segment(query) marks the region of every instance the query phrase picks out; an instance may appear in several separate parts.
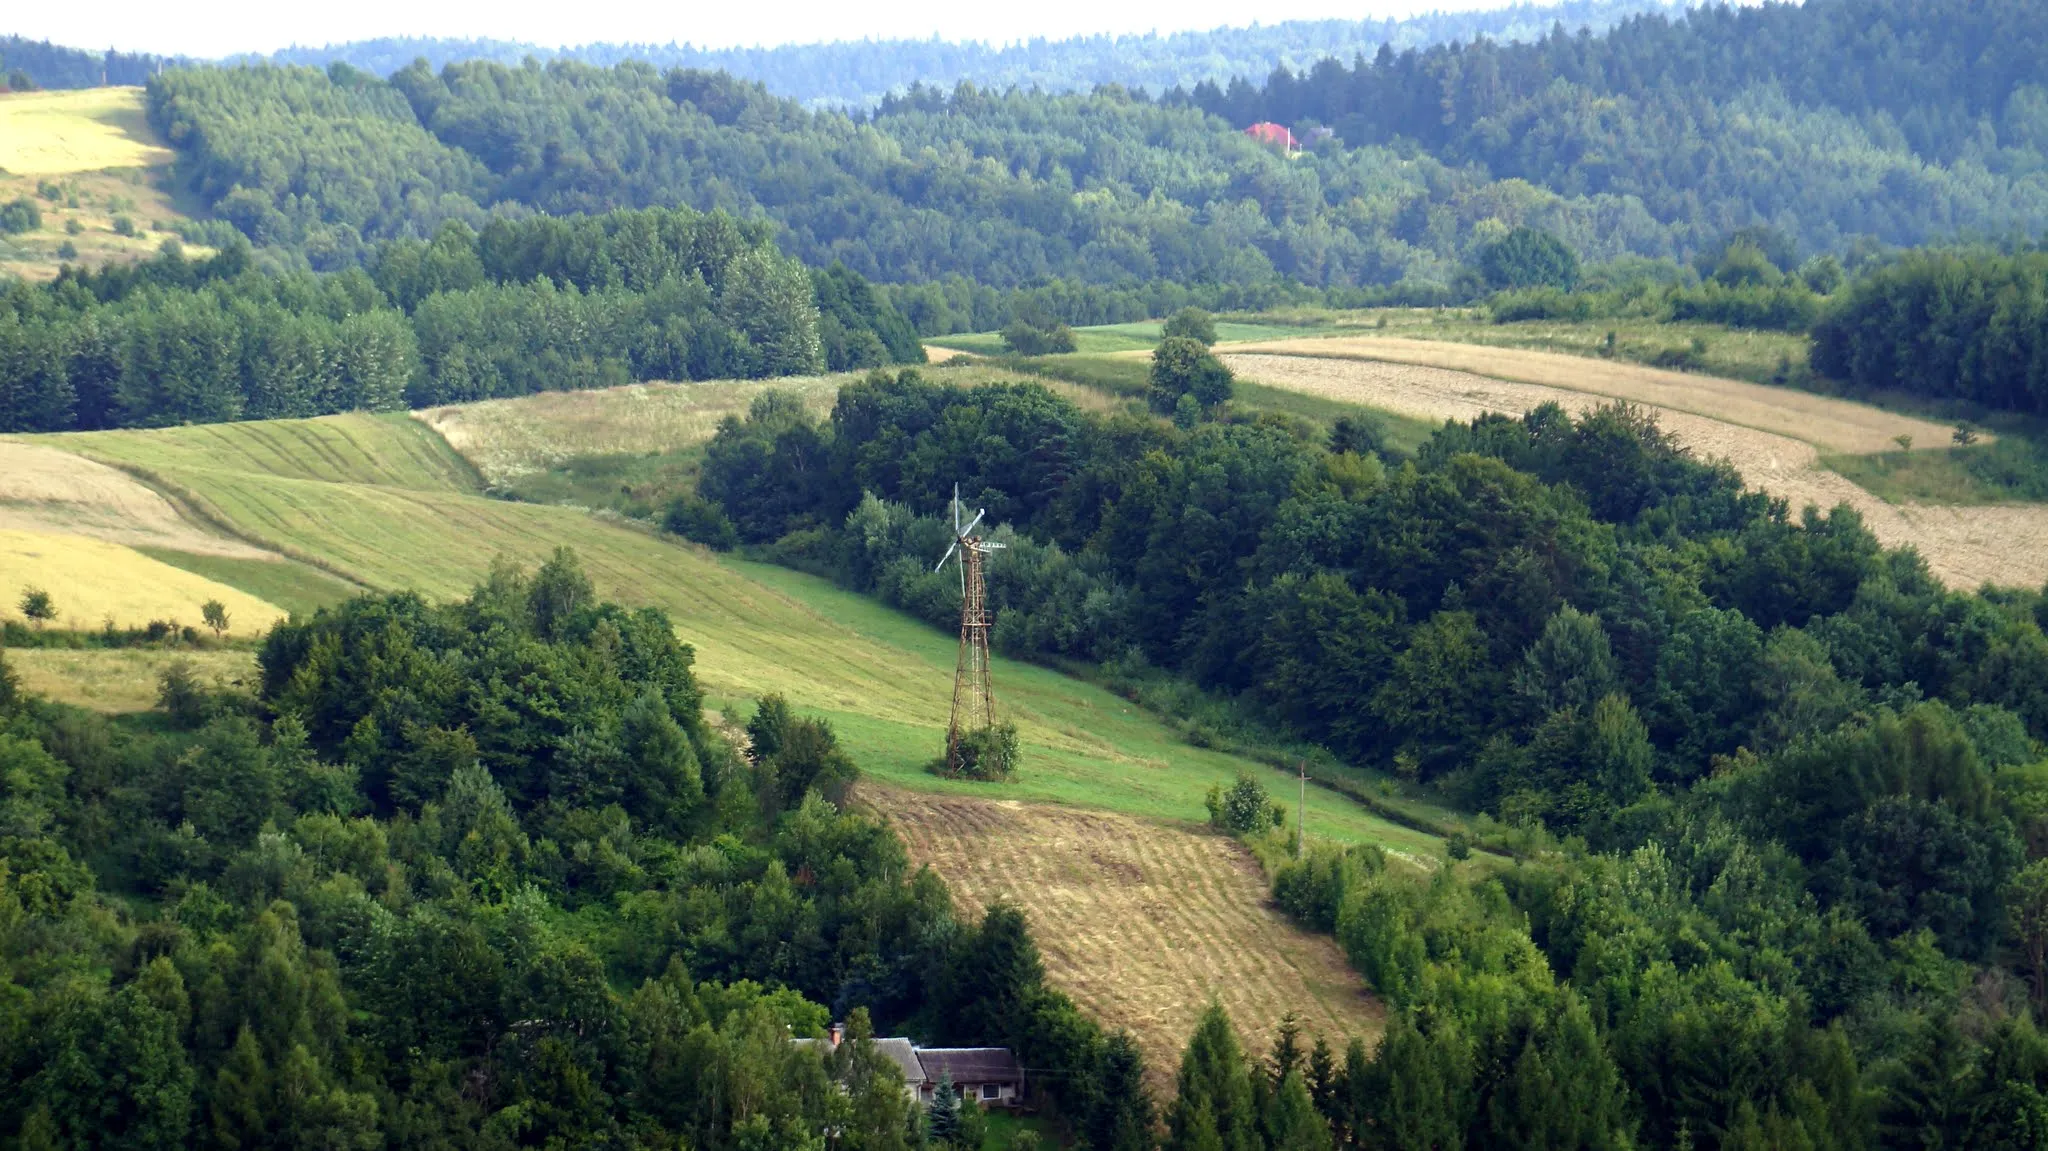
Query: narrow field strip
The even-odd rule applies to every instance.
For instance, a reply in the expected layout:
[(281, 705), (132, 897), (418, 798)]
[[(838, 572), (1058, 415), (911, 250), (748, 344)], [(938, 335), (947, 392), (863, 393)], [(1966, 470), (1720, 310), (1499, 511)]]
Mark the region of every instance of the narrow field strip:
[(1338, 1051), (1354, 1035), (1372, 1042), (1384, 1027), (1384, 1011), (1329, 938), (1300, 931), (1272, 907), (1258, 866), (1240, 846), (1222, 837), (1111, 813), (965, 796), (936, 796), (862, 784), (859, 800), (884, 816), (905, 840), (915, 863), (932, 866), (970, 914), (999, 899), (1020, 907), (1030, 919), (1052, 981), (1107, 1026), (1128, 1029), (1141, 1042), (1154, 1081), (1168, 1081), (1197, 1018), (1212, 997), (1223, 1003), (1254, 1052), (1265, 1051), (1283, 1014), (1294, 1011), (1308, 1034), (1324, 1036)]
[(1226, 349), (1234, 355), (1304, 356), (1325, 360), (1349, 359), (1449, 369), (1488, 378), (1625, 400), (1675, 412), (1687, 412), (1730, 425), (1799, 439), (1825, 451), (1859, 454), (1896, 450), (1895, 437), (1908, 434), (1921, 449), (1947, 446), (1950, 427), (1851, 401), (1798, 390), (1553, 352), (1391, 337), (1329, 337), (1237, 344)]

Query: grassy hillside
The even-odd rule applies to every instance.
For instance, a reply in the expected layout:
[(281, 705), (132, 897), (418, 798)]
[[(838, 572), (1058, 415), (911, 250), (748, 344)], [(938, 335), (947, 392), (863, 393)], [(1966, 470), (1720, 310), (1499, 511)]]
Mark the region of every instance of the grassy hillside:
[[(45, 437), (37, 441), (145, 470), (201, 513), (250, 540), (364, 586), (457, 596), (481, 578), (498, 555), (533, 564), (557, 546), (575, 547), (603, 596), (664, 607), (695, 650), (713, 705), (743, 713), (758, 694), (780, 691), (801, 708), (830, 717), (864, 769), (879, 779), (928, 790), (992, 793), (989, 787), (937, 780), (921, 770), (943, 744), (955, 639), (822, 581), (777, 568), (728, 560), (577, 509), (505, 502), (473, 494), (465, 475), (422, 445), (431, 433), (402, 417), (337, 418)], [(1249, 768), (1284, 786), (1278, 774), (1228, 755), (1187, 746), (1159, 722), (1114, 695), (1042, 668), (999, 660), (995, 672), (1000, 707), (1018, 722), (1027, 753), (1019, 779), (995, 795), (1091, 805), (1155, 818), (1201, 820), (1206, 789)], [(1332, 793), (1310, 791), (1309, 826), (1334, 838), (1378, 841), (1410, 854), (1435, 850), (1429, 837), (1390, 824)]]
[(169, 235), (168, 226), (183, 215), (170, 191), (169, 166), (176, 156), (147, 124), (141, 88), (115, 87), (0, 95), (0, 203), (28, 196), (43, 215), (39, 228), (0, 238), (0, 270), (39, 280), (53, 276), (65, 261), (92, 265), (135, 260), (154, 252)]

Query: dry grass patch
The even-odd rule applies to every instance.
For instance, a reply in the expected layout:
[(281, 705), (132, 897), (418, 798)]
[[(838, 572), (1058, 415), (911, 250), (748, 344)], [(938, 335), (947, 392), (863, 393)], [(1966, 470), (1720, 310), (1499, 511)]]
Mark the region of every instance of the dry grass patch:
[(6, 660), (14, 667), (27, 691), (57, 701), (112, 715), (146, 711), (156, 707), (160, 676), (166, 667), (183, 659), (190, 662), (204, 682), (252, 682), (257, 674), (254, 653), (246, 650), (169, 651), (152, 649), (19, 649), (6, 652)]
[(125, 472), (51, 446), (72, 437), (52, 437), (36, 442), (0, 438), (0, 529), (57, 533), (84, 537), (130, 546), (154, 546), (197, 554), (264, 558), (269, 554), (247, 544), (219, 536), (189, 521), (169, 500)]
[[(1619, 386), (1564, 388), (1506, 381), (1464, 371), (1390, 363), (1340, 354), (1352, 343), (1390, 344), (1398, 341), (1329, 340), (1297, 343), (1289, 354), (1231, 351), (1221, 357), (1235, 372), (1258, 383), (1423, 418), (1468, 420), (1486, 412), (1520, 413), (1549, 401), (1578, 413), (1620, 397), (1646, 403), (1663, 427), (1702, 458), (1728, 459), (1750, 485), (1787, 500), (1795, 510), (1810, 504), (1826, 509), (1845, 503), (1857, 510), (1880, 541), (1888, 545), (1917, 547), (1937, 576), (1955, 587), (1974, 588), (1987, 582), (2008, 586), (2039, 587), (2048, 577), (2048, 505), (1946, 508), (1889, 504), (1821, 465), (1813, 440), (1828, 434), (1848, 438), (1858, 423), (1874, 432), (1886, 426), (1876, 419), (1908, 420), (1857, 405), (1798, 392), (1683, 376), (1698, 383), (1758, 390), (1793, 403), (1813, 402), (1869, 412), (1868, 417), (1850, 411), (1833, 420), (1818, 414), (1808, 426), (1789, 411), (1776, 422), (1814, 428), (1813, 435), (1797, 438), (1646, 401), (1654, 380), (1632, 396)], [(1590, 362), (1562, 356), (1399, 340), (1427, 348), (1474, 353), (1482, 364), (1492, 355), (1539, 356), (1573, 365)], [(1317, 345), (1336, 347), (1338, 358), (1317, 358), (1303, 353)], [(1946, 429), (1911, 420), (1934, 431), (1946, 442)], [(1594, 365), (1628, 372), (1626, 365)]]
[(1225, 838), (1112, 813), (998, 800), (921, 794), (863, 784), (858, 794), (902, 835), (915, 862), (932, 866), (970, 915), (998, 899), (1020, 906), (1029, 917), (1051, 981), (1107, 1027), (1129, 1029), (1140, 1042), (1155, 1083), (1170, 1077), (1200, 1013), (1212, 997), (1220, 1000), (1254, 1051), (1264, 1052), (1283, 1013), (1296, 1011), (1309, 1034), (1325, 1036), (1339, 1051), (1352, 1035), (1373, 1041), (1384, 1027), (1384, 1009), (1349, 967), (1335, 941), (1293, 927), (1271, 904), (1259, 866), (1241, 846)]
[(0, 529), (0, 593), (7, 617), (19, 618), (19, 598), (26, 587), (41, 588), (53, 595), (60, 625), (72, 630), (93, 630), (111, 618), (117, 626), (130, 627), (161, 619), (199, 626), (203, 603), (219, 599), (231, 616), (230, 635), (255, 635), (286, 614), (273, 604), (202, 576), (168, 565), (127, 547), (83, 536)]
[(176, 155), (158, 141), (146, 118), (143, 89), (137, 86), (0, 94), (0, 168), (17, 175), (52, 176), (124, 167), (142, 167), (170, 164)]
[(499, 484), (579, 457), (670, 452), (708, 442), (725, 415), (744, 415), (755, 397), (771, 389), (797, 393), (820, 416), (829, 410), (841, 384), (858, 377), (857, 372), (755, 381), (711, 381), (696, 383), (646, 383), (592, 391), (554, 392), (419, 410), (412, 416), (433, 430), (480, 471), (488, 483)]

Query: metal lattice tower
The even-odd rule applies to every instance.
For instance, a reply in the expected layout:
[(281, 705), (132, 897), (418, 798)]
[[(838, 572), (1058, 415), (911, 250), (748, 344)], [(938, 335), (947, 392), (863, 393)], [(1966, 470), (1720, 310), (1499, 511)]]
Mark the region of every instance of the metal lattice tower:
[(952, 508), (955, 539), (934, 570), (939, 570), (957, 554), (962, 586), (962, 607), (959, 649), (947, 743), (947, 772), (956, 774), (961, 768), (959, 749), (962, 735), (994, 727), (995, 711), (990, 676), (989, 623), (983, 565), (987, 553), (1005, 546), (971, 534), (986, 512), (980, 509), (963, 527), (957, 484)]

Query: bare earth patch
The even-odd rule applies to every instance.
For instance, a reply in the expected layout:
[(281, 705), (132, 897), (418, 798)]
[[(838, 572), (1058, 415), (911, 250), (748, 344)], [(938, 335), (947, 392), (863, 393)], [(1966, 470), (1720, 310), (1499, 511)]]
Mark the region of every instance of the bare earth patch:
[[(1670, 394), (1670, 383), (1646, 377), (1629, 383), (1634, 374), (1654, 371), (1552, 354), (1413, 341), (1332, 339), (1234, 347), (1220, 356), (1233, 371), (1254, 382), (1427, 419), (1470, 419), (1487, 411), (1518, 414), (1549, 401), (1577, 413), (1620, 398), (1652, 409), (1660, 425), (1703, 458), (1728, 459), (1750, 485), (1785, 499), (1795, 511), (1810, 503), (1826, 510), (1842, 503), (1855, 508), (1885, 545), (1916, 547), (1937, 576), (1953, 587), (1974, 588), (1986, 583), (2037, 588), (2048, 579), (2048, 505), (1947, 507), (1889, 504), (1819, 464), (1816, 443), (1833, 450), (1864, 452), (1894, 448), (1887, 435), (1908, 434), (1927, 447), (1946, 444), (1949, 429), (1848, 402), (1785, 389), (1665, 372), (1692, 386), (1670, 407), (1649, 397)], [(1464, 371), (1360, 358), (1358, 352), (1400, 344), (1501, 372), (1515, 369), (1501, 357), (1539, 357), (1543, 373), (1574, 382), (1568, 387), (1509, 381)], [(1715, 394), (1728, 394), (1727, 417), (1713, 417)], [(1772, 399), (1784, 402), (1785, 410), (1772, 416), (1758, 405)], [(1548, 361), (1589, 369), (1587, 375), (1572, 377)], [(1238, 350), (1287, 347), (1287, 353)], [(1319, 356), (1326, 347), (1338, 358)]]
[(1212, 997), (1220, 1000), (1252, 1050), (1264, 1053), (1284, 1012), (1295, 1011), (1308, 1035), (1323, 1035), (1339, 1052), (1353, 1035), (1373, 1042), (1384, 1027), (1384, 1011), (1331, 939), (1294, 928), (1270, 903), (1262, 871), (1242, 846), (1223, 838), (1112, 813), (1009, 801), (931, 795), (862, 784), (859, 795), (903, 836), (914, 862), (929, 865), (944, 878), (967, 915), (998, 899), (1022, 907), (1031, 923), (1051, 981), (1107, 1027), (1128, 1029), (1140, 1042), (1155, 1081), (1171, 1077), (1199, 1015)]
[(188, 521), (168, 499), (120, 470), (47, 446), (0, 438), (0, 528), (77, 535), (129, 546), (156, 546), (196, 554), (261, 559), (277, 558), (267, 551), (214, 534)]

